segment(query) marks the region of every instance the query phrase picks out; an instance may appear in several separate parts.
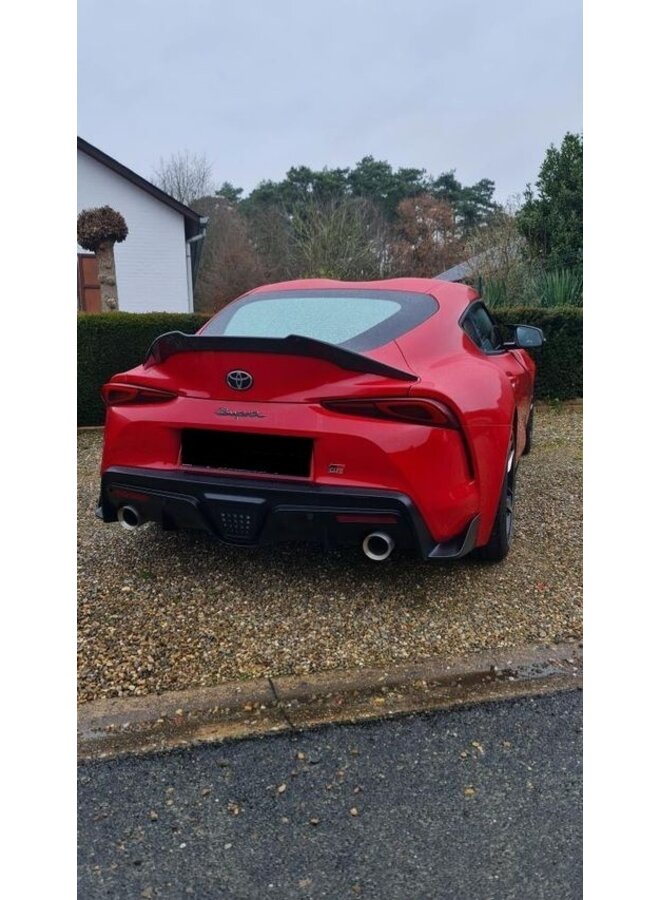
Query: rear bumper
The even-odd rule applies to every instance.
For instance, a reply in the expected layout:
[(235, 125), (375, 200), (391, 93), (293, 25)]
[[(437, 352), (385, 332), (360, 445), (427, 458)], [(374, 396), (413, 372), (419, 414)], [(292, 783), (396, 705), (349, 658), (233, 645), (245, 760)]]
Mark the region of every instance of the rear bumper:
[(461, 534), (440, 543), (434, 541), (418, 509), (407, 495), (394, 491), (332, 487), (302, 483), (249, 479), (224, 479), (200, 474), (113, 466), (104, 472), (97, 515), (106, 522), (117, 522), (117, 510), (126, 504), (134, 507), (144, 521), (156, 522), (166, 529), (189, 528), (205, 530), (226, 543), (248, 546), (270, 544), (285, 541), (303, 541), (320, 542), (327, 546), (359, 545), (371, 531), (387, 531), (399, 547), (417, 549), (425, 559), (449, 559), (463, 557), (474, 548), (479, 524), (479, 516), (475, 516)]

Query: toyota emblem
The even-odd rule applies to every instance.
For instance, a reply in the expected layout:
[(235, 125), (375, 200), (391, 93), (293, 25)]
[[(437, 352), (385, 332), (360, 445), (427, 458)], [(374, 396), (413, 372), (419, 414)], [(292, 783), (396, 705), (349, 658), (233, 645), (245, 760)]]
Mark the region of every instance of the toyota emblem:
[(253, 378), (250, 373), (243, 370), (231, 370), (226, 377), (226, 383), (231, 388), (238, 391), (244, 391), (249, 389), (253, 383)]

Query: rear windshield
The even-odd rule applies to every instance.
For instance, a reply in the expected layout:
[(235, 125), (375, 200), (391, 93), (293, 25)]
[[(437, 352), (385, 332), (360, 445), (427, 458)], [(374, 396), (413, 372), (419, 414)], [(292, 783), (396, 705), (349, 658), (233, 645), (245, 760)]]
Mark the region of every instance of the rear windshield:
[(426, 294), (398, 291), (338, 289), (334, 290), (276, 291), (250, 295), (229, 305), (210, 320), (203, 332), (206, 336), (231, 336), (279, 338), (296, 335), (312, 338), (359, 352), (380, 346), (403, 334), (427, 319), (438, 309), (437, 300)]

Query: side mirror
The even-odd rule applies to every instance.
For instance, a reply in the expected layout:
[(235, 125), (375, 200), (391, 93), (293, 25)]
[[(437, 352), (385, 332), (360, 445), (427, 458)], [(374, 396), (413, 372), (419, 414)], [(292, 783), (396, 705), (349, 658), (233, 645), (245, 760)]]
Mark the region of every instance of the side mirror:
[(526, 325), (515, 325), (513, 328), (514, 332), (513, 341), (504, 343), (504, 347), (508, 349), (539, 349), (543, 344), (545, 339), (542, 330), (538, 327)]

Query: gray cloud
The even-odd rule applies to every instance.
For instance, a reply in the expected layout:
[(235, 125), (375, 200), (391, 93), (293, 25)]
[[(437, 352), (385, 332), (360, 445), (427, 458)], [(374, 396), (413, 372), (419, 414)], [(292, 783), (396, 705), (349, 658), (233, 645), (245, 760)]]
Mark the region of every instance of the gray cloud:
[(160, 157), (185, 148), (209, 156), (218, 181), (228, 180), (249, 190), (262, 178), (280, 179), (291, 165), (349, 166), (368, 153), (397, 165), (422, 167), (435, 174), (454, 167), (460, 180), (471, 182), (487, 176), (495, 180), (500, 201), (523, 190), (526, 182), (534, 180), (547, 145), (582, 127), (582, 9), (579, 0), (322, 0), (247, 0), (229, 3), (224, 0), (119, 0), (81, 0), (79, 11), (79, 134), (147, 177)]

